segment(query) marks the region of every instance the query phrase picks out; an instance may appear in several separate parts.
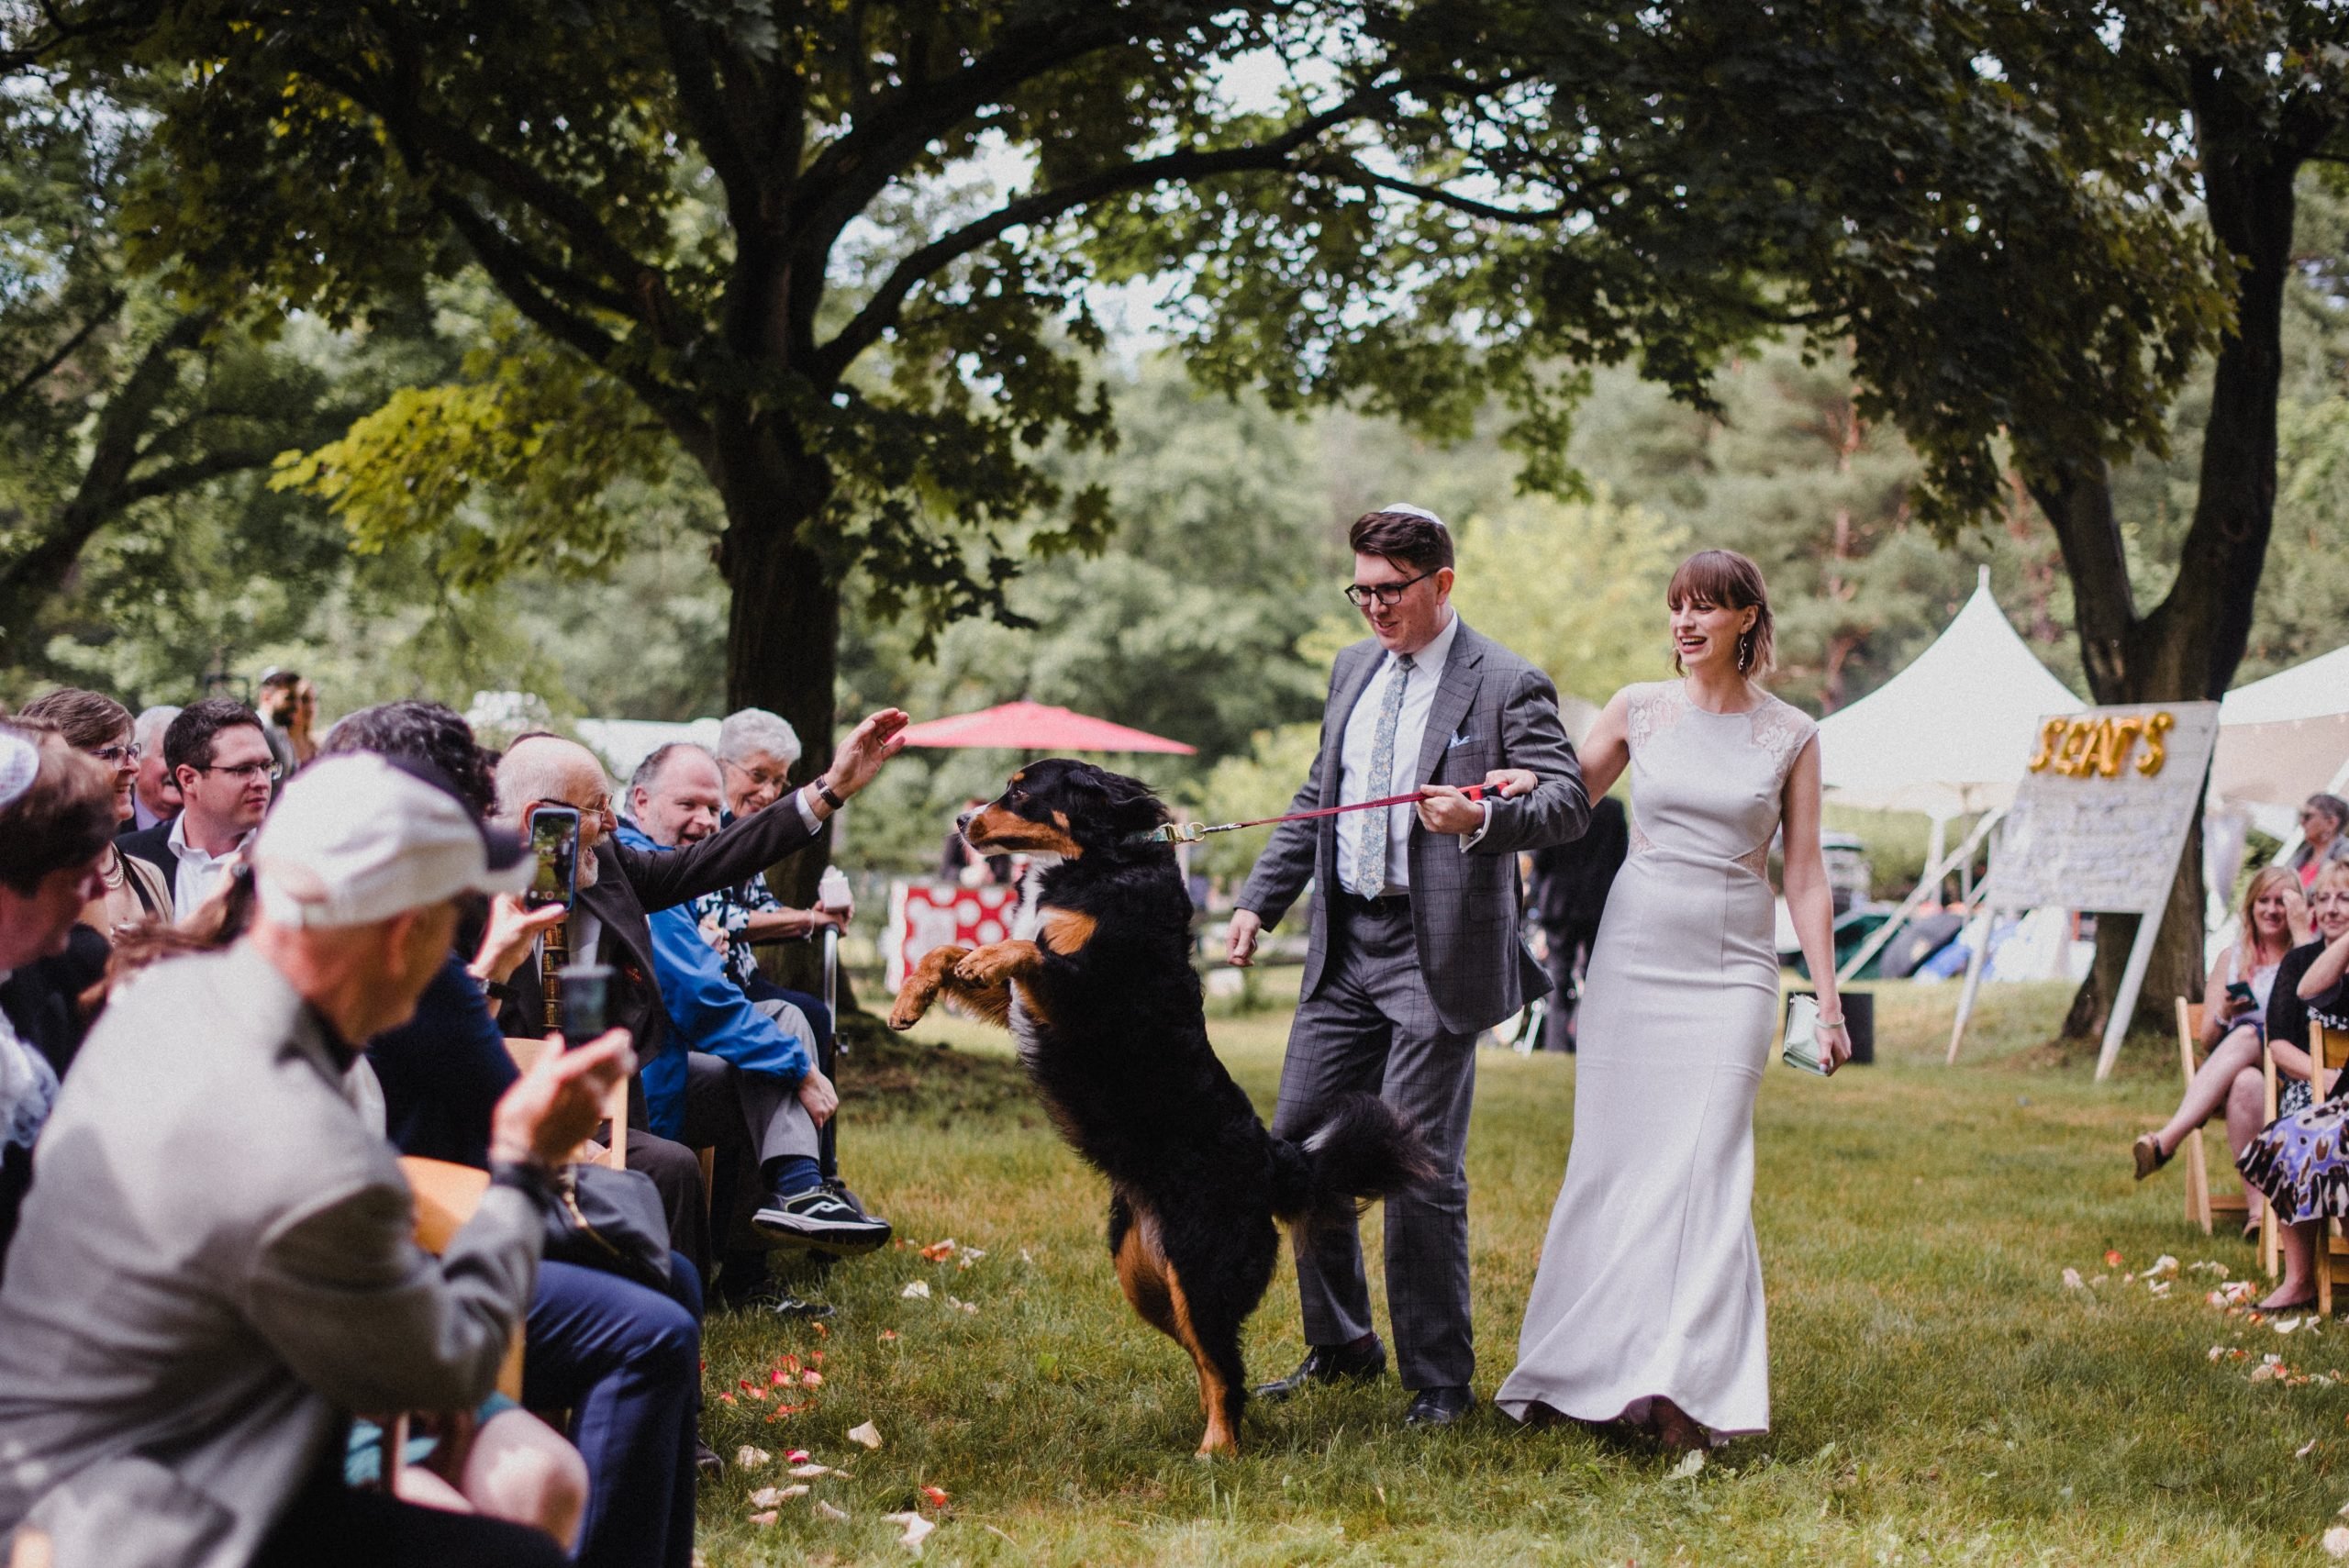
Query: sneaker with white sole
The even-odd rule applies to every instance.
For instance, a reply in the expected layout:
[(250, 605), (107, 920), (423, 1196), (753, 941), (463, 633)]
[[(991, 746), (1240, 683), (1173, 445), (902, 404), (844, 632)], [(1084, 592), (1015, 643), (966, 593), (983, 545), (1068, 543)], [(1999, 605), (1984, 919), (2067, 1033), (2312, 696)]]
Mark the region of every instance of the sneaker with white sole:
[(774, 1194), (752, 1217), (753, 1227), (771, 1239), (837, 1254), (851, 1255), (874, 1251), (887, 1244), (894, 1231), (886, 1220), (865, 1215), (828, 1188), (818, 1186), (794, 1195)]

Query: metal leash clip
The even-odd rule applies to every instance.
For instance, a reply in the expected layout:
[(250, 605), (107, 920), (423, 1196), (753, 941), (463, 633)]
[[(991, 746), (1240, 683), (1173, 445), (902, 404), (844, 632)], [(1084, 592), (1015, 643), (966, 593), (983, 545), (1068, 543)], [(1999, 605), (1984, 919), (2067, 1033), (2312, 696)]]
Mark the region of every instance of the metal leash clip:
[(1159, 826), (1144, 836), (1142, 841), (1149, 843), (1197, 843), (1201, 841), (1206, 829), (1203, 824), (1195, 821), (1182, 824), (1169, 823)]

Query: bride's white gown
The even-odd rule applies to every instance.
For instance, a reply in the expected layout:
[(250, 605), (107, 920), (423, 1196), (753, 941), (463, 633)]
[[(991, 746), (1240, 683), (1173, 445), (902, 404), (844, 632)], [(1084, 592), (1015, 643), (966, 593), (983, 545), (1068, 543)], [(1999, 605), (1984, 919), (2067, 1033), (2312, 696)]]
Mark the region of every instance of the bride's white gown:
[(1779, 980), (1766, 862), (1788, 771), (1817, 728), (1805, 715), (1771, 696), (1748, 713), (1713, 714), (1695, 706), (1675, 681), (1631, 688), (1628, 728), (1632, 799), (1630, 854), (1609, 895), (1580, 1008), (1572, 1146), (1520, 1340), (1518, 1363), (1497, 1395), (1497, 1404), (1520, 1420), (1536, 1403), (1583, 1420), (1642, 1419), (1649, 1401), (1665, 1396), (1720, 1440), (1768, 1427), (1768, 1379), (1764, 1295), (1753, 1221), (1753, 1106), (1775, 1031)]

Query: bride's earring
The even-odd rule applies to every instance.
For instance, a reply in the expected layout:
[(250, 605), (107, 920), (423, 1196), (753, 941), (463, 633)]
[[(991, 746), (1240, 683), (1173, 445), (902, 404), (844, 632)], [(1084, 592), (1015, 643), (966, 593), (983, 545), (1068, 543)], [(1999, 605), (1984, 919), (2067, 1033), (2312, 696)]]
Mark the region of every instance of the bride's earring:
[(1750, 664), (1752, 653), (1752, 631), (1748, 632), (1740, 638), (1738, 665), (1742, 674), (1747, 672)]

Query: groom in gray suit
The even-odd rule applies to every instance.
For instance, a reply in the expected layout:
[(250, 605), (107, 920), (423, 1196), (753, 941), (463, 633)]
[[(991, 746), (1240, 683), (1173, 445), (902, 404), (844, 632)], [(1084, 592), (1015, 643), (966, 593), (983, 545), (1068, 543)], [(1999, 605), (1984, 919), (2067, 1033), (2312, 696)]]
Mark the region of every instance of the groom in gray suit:
[[(1272, 1130), (1291, 1139), (1316, 1124), (1331, 1095), (1375, 1091), (1417, 1128), (1433, 1152), (1440, 1174), (1419, 1189), (1387, 1200), (1386, 1256), (1390, 1312), (1411, 1424), (1445, 1425), (1468, 1409), (1473, 1362), (1464, 1165), (1476, 1036), (1550, 988), (1520, 937), (1517, 854), (1579, 836), (1589, 815), (1579, 769), (1559, 717), (1554, 686), (1538, 668), (1466, 627), (1450, 606), (1454, 554), (1450, 533), (1431, 511), (1397, 503), (1353, 524), (1354, 581), (1347, 591), (1374, 634), (1336, 658), (1316, 764), (1290, 807), (1302, 812), (1426, 790), (1419, 803), (1284, 824), (1272, 836), (1240, 896), (1229, 937), (1230, 962), (1250, 965), (1261, 930), (1277, 924), (1312, 879), (1311, 937)], [(1308, 1353), (1296, 1373), (1258, 1391), (1279, 1399), (1311, 1383), (1378, 1376), (1387, 1357), (1374, 1330), (1358, 1232), (1349, 1226), (1299, 1234), (1297, 1262)], [(1460, 789), (1504, 768), (1531, 770), (1536, 787), (1514, 799), (1469, 800)]]

